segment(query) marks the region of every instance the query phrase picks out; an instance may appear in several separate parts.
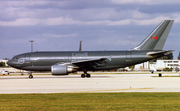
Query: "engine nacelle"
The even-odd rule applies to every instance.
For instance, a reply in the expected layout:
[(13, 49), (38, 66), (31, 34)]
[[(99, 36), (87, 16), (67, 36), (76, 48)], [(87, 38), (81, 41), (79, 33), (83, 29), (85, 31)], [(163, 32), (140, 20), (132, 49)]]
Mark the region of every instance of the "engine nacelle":
[(55, 65), (51, 66), (51, 69), (52, 75), (68, 75), (68, 73), (71, 73), (77, 71), (77, 70), (72, 67), (69, 66), (64, 64), (57, 64), (59, 65)]

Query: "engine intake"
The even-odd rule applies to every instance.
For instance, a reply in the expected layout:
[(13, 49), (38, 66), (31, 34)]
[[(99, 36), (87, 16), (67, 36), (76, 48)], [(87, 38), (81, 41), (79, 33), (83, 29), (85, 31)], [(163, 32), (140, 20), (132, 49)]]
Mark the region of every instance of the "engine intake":
[(52, 75), (68, 75), (68, 73), (71, 73), (77, 71), (77, 70), (72, 67), (69, 66), (64, 64), (57, 64), (59, 65), (55, 65), (51, 66), (51, 69)]

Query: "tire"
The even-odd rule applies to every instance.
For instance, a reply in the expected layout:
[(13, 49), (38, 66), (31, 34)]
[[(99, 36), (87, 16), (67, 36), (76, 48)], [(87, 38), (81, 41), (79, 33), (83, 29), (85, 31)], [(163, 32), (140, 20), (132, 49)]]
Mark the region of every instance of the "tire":
[(81, 78), (85, 78), (85, 74), (81, 74)]
[(34, 77), (31, 75), (29, 75), (29, 78), (32, 79)]
[(86, 74), (86, 77), (89, 78), (92, 76), (90, 74)]

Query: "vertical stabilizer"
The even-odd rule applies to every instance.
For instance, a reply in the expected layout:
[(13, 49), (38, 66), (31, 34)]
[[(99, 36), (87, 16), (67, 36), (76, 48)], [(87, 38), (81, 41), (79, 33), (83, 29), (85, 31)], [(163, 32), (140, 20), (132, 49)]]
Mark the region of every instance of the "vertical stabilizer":
[(80, 51), (82, 51), (82, 41), (80, 41), (79, 50)]
[(174, 21), (175, 20), (165, 20), (159, 24), (146, 38), (146, 39), (142, 41), (139, 45), (132, 49), (135, 50), (162, 50), (166, 41), (166, 40), (171, 28)]

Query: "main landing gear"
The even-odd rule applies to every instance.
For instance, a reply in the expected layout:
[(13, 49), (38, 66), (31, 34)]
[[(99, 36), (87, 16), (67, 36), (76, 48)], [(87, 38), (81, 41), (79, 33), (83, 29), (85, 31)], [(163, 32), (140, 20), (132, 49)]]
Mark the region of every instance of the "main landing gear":
[(89, 78), (91, 77), (91, 75), (87, 73), (88, 74), (81, 74), (81, 77), (84, 78), (86, 77)]
[(29, 78), (32, 79), (33, 77), (32, 72), (27, 73), (29, 74)]
[(86, 69), (83, 69), (84, 74), (81, 74), (81, 78), (86, 78), (84, 77), (90, 78), (91, 76), (92, 75), (88, 74)]

